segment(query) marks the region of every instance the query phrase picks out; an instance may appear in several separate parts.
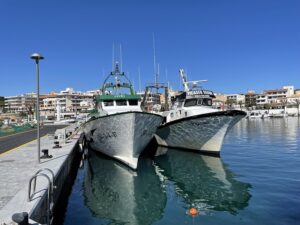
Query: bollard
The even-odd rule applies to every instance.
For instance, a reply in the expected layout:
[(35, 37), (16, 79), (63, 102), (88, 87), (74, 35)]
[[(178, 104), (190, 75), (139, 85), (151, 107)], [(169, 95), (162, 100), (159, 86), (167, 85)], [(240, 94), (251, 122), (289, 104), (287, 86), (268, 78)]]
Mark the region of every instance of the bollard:
[(12, 218), (13, 222), (17, 223), (19, 225), (29, 225), (28, 214), (27, 212), (24, 212), (20, 213), (16, 213), (12, 215)]
[(54, 156), (50, 155), (49, 155), (48, 151), (49, 153), (48, 149), (43, 149), (42, 151), (43, 155), (39, 158), (43, 159), (47, 158), (51, 158)]
[(53, 149), (56, 148), (61, 148), (60, 144), (59, 146), (59, 141), (54, 141), (54, 144)]

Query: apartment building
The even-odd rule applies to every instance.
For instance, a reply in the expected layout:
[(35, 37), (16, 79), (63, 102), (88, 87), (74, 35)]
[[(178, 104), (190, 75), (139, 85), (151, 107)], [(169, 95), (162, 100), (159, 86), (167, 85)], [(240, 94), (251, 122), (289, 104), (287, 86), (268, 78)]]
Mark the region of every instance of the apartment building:
[(257, 97), (258, 95), (254, 93), (256, 92), (252, 91), (248, 91), (245, 95), (245, 107), (251, 107), (256, 106)]
[(43, 96), (43, 102), (41, 105), (41, 114), (47, 118), (56, 116), (57, 111), (61, 112), (60, 113), (61, 117), (71, 117), (75, 116), (79, 113), (83, 113), (86, 112), (94, 107), (94, 94), (89, 92), (85, 93), (80, 92), (76, 92), (73, 88), (67, 88), (59, 93), (54, 92), (47, 94)]
[(230, 101), (236, 104), (239, 104), (241, 101), (244, 105), (245, 101), (245, 95), (241, 94), (230, 94), (225, 97), (227, 97), (227, 101)]
[(212, 104), (214, 108), (223, 110), (225, 109), (225, 105), (227, 100), (227, 95), (220, 93), (213, 93), (215, 94), (215, 98), (212, 99)]
[(5, 97), (0, 96), (0, 112), (1, 114), (4, 110), (5, 103), (4, 98)]
[(299, 90), (295, 90), (295, 93), (287, 98), (287, 101), (289, 105), (299, 105), (300, 103), (300, 88)]
[(262, 94), (257, 95), (256, 101), (256, 105), (261, 106), (265, 104), (271, 104), (275, 105), (277, 104), (281, 104), (286, 101), (287, 101), (287, 99), (293, 95), (294, 95), (295, 89), (294, 91), (294, 86), (284, 86), (284, 87), (276, 89), (266, 90), (264, 90)]
[(27, 93), (29, 94), (25, 94), (16, 96), (9, 96), (4, 98), (4, 105), (5, 111), (10, 113), (25, 112), (33, 111), (35, 107), (36, 103), (36, 94), (34, 93)]

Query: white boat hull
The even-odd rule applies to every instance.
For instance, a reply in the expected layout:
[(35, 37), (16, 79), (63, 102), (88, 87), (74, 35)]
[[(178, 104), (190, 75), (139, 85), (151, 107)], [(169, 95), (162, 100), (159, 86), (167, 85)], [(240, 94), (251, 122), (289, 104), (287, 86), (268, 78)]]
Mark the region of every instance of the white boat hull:
[(87, 122), (84, 128), (84, 132), (87, 140), (91, 148), (116, 159), (126, 164), (133, 169), (137, 169), (138, 160), (139, 156), (146, 146), (149, 143), (163, 119), (164, 118), (158, 115), (142, 112), (126, 112), (124, 113), (119, 113), (100, 117)]
[(215, 154), (219, 155), (222, 145), (225, 136), (229, 129), (247, 114), (245, 112), (236, 110), (231, 111), (223, 111), (203, 114), (195, 116), (188, 117), (167, 123), (159, 127), (156, 133), (155, 137), (158, 145), (169, 147), (185, 149), (199, 151), (211, 154)]

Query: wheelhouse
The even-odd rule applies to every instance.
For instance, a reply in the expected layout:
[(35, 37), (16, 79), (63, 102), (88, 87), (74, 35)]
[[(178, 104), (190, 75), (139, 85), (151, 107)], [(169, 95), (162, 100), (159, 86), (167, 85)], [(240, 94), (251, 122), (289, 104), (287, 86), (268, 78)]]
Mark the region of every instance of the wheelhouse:
[(131, 95), (125, 94), (113, 95), (108, 94), (104, 95), (100, 95), (96, 97), (97, 107), (98, 111), (103, 112), (106, 114), (110, 114), (115, 113), (129, 111), (141, 111), (141, 97), (137, 95)]
[(120, 71), (119, 66), (117, 61), (115, 65), (115, 70), (108, 75), (103, 84), (102, 89), (102, 94), (97, 96), (96, 97), (96, 101), (98, 112), (106, 114), (110, 114), (129, 111), (141, 111), (141, 97), (136, 94), (130, 81), (125, 74), (125, 73)]

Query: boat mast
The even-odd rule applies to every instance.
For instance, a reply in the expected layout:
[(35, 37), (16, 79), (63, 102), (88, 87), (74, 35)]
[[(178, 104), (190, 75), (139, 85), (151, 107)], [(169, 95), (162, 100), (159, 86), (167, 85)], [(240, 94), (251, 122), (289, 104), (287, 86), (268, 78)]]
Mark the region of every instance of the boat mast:
[(115, 49), (114, 44), (113, 42), (112, 51), (112, 72), (114, 70), (115, 62)]
[(122, 67), (122, 62), (123, 64), (122, 59), (122, 46), (120, 43), (120, 72), (122, 73), (123, 72)]
[(141, 84), (140, 71), (140, 67), (138, 67), (138, 71), (139, 85), (139, 92), (141, 92)]
[[(157, 87), (156, 89), (156, 93), (158, 93), (158, 76), (157, 69), (156, 60), (156, 56), (155, 41), (155, 37), (153, 32), (153, 57), (154, 69), (155, 85)], [(158, 67), (159, 69), (159, 64)]]

